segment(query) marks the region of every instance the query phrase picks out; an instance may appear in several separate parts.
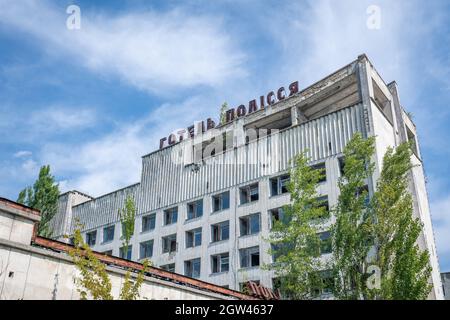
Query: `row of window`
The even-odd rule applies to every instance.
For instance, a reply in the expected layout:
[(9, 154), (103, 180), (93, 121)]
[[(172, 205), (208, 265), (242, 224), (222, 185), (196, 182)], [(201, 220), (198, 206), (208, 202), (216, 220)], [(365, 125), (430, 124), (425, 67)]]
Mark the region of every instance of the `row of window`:
[[(240, 268), (256, 267), (260, 265), (259, 246), (248, 248), (239, 250), (240, 262)], [(216, 254), (210, 256), (211, 273), (214, 274), (216, 273), (227, 272), (229, 271), (229, 252), (224, 253)], [(201, 258), (197, 258), (184, 261), (184, 274), (189, 277), (195, 278), (199, 278), (201, 273)], [(170, 264), (160, 266), (163, 269), (171, 272), (175, 272), (175, 262)]]
[[(240, 236), (255, 234), (261, 230), (261, 218), (260, 213), (256, 213), (239, 218)], [(211, 226), (211, 242), (215, 242), (229, 239), (229, 221), (225, 221)], [(187, 248), (196, 246), (201, 244), (201, 228), (197, 228), (186, 232), (186, 246)], [(151, 214), (142, 217), (142, 228), (144, 232), (155, 228), (155, 214)], [(284, 221), (283, 208), (277, 208), (269, 210), (271, 224), (271, 228), (276, 221)], [(115, 233), (115, 225), (104, 227), (103, 232), (103, 243), (107, 243), (113, 241)], [(97, 230), (95, 230), (90, 232), (86, 233), (86, 243), (90, 246), (94, 246), (97, 241)], [(163, 238), (163, 240), (167, 238), (167, 246), (163, 246), (163, 252), (170, 252), (176, 250), (171, 250), (170, 238), (174, 235)], [(328, 198), (325, 196), (318, 199), (328, 212), (329, 209)]]
[[(260, 266), (260, 250), (258, 245), (254, 247), (245, 248), (239, 250), (239, 265), (241, 269), (256, 267)], [(211, 273), (214, 274), (229, 271), (229, 252), (218, 254), (210, 255), (211, 263)], [(201, 257), (184, 261), (184, 274), (189, 277), (195, 278), (199, 278), (201, 273)], [(320, 248), (322, 254), (329, 253), (331, 252), (330, 232), (324, 232), (320, 234), (321, 241), (322, 243)], [(161, 268), (175, 273), (175, 263), (164, 265)]]
[[(202, 228), (198, 228), (186, 232), (186, 248), (200, 246), (202, 241)], [(225, 223), (221, 223), (213, 226), (212, 242), (214, 242), (228, 239), (229, 235), (228, 230), (228, 221)], [(162, 238), (162, 253), (169, 253), (177, 251), (177, 244), (176, 233)], [(147, 240), (139, 244), (139, 259), (151, 258), (153, 255), (154, 240)], [(318, 233), (321, 241), (320, 248), (320, 254), (332, 253), (330, 231)], [(240, 220), (244, 225), (243, 229), (241, 229), (241, 235), (251, 234), (259, 232), (259, 223), (255, 223), (254, 227), (246, 224), (254, 217), (260, 216), (257, 214), (253, 214), (255, 215), (248, 216), (246, 220)], [(255, 256), (251, 253), (248, 255), (244, 255), (245, 259), (243, 261), (241, 256), (241, 267), (243, 268), (251, 266), (254, 266)], [(125, 252), (124, 247), (120, 248), (119, 257), (131, 260), (132, 252), (132, 244), (128, 248), (127, 252)], [(107, 251), (106, 254), (112, 255), (112, 251)], [(273, 261), (275, 262), (277, 257), (274, 254)], [(221, 271), (212, 271), (216, 273)], [(276, 249), (273, 245), (272, 249)], [(217, 270), (217, 268), (213, 268), (213, 270)], [(259, 257), (259, 251), (257, 253)]]
[[(274, 196), (286, 193), (288, 192), (289, 175), (286, 174), (269, 179), (270, 189), (270, 195)], [(257, 183), (239, 188), (240, 203), (243, 204), (254, 202), (259, 200), (259, 185)], [(230, 193), (227, 191), (222, 193), (212, 196), (212, 211), (216, 212), (230, 208)], [(187, 204), (187, 213), (186, 220), (194, 219), (203, 216), (203, 199), (200, 199)], [(168, 225), (175, 224), (178, 220), (178, 206), (164, 210), (163, 216), (163, 224)], [(155, 229), (156, 223), (156, 214), (152, 213), (142, 217), (142, 225), (141, 232), (146, 232)], [(111, 242), (114, 238), (114, 226), (104, 227), (102, 243)], [(326, 172), (325, 163), (321, 163), (313, 166), (313, 168), (322, 172), (322, 176), (319, 182), (326, 182)], [(96, 244), (97, 231), (93, 231), (87, 234), (86, 240), (88, 245), (92, 246)], [(341, 175), (342, 174), (344, 165), (343, 158), (338, 158)]]

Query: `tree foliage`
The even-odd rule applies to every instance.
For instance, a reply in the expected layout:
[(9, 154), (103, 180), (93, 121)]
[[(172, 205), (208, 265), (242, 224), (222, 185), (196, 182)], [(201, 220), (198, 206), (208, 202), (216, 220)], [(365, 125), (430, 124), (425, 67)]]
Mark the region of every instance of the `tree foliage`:
[(372, 245), (372, 228), (373, 220), (367, 202), (368, 192), (365, 187), (374, 170), (374, 164), (370, 161), (374, 151), (374, 138), (363, 139), (358, 132), (347, 144), (344, 151), (344, 164), (343, 173), (338, 182), (340, 193), (334, 213), (336, 221), (332, 228), (333, 250), (334, 261), (333, 270), (333, 276), (335, 280), (334, 289), (334, 295), (340, 299), (361, 299), (367, 295), (366, 281), (368, 277), (366, 273), (368, 253)]
[(128, 250), (131, 238), (134, 233), (135, 225), (136, 209), (134, 200), (132, 196), (127, 196), (126, 198), (124, 207), (121, 209), (119, 209), (119, 215), (121, 223), (122, 229), (122, 236), (121, 238), (123, 242), (122, 245), (122, 249), (124, 253), (125, 257), (126, 257)]
[[(404, 143), (395, 148), (388, 148), (384, 156), (382, 169), (372, 199), (368, 201), (368, 193), (363, 188), (373, 173), (374, 165), (370, 160), (374, 152), (374, 138), (363, 139), (360, 134), (355, 134), (344, 150), (345, 163), (343, 175), (339, 181), (340, 194), (335, 211), (336, 222), (333, 227), (333, 273), (335, 280), (335, 297), (342, 299), (426, 299), (431, 289), (429, 282), (431, 271), (428, 252), (419, 248), (418, 242), (422, 227), (421, 221), (413, 216), (413, 200), (409, 188), (409, 176), (412, 168), (410, 144)], [(379, 286), (369, 286), (368, 280), (371, 275), (367, 272), (370, 265), (379, 269)]]
[[(112, 288), (111, 282), (105, 264), (98, 259), (89, 246), (85, 243), (81, 233), (81, 224), (77, 222), (73, 237), (74, 247), (68, 252), (81, 275), (75, 279), (81, 299), (84, 300), (91, 298), (95, 300), (113, 300), (113, 296), (111, 292)], [(145, 274), (150, 264), (149, 260), (144, 260), (143, 269), (138, 273), (135, 280), (133, 280), (131, 270), (128, 270), (125, 274), (119, 298), (123, 300), (135, 300), (140, 297), (139, 290), (144, 280)]]
[(308, 166), (308, 157), (303, 153), (296, 156), (292, 162), (293, 166), (290, 172), (290, 180), (288, 186), (291, 198), (292, 204), (283, 208), (283, 216), (277, 221), (273, 221), (273, 228), (268, 240), (273, 248), (269, 252), (276, 258), (274, 263), (264, 267), (275, 271), (276, 276), (280, 279), (280, 290), (294, 299), (313, 299), (322, 286), (321, 276), (318, 272), (323, 267), (320, 258), (320, 239), (318, 235), (321, 223), (328, 213), (318, 200), (316, 188), (323, 173)]
[(17, 202), (39, 210), (41, 214), (41, 220), (38, 226), (38, 235), (50, 238), (52, 235), (52, 231), (49, 223), (57, 211), (58, 199), (60, 193), (58, 184), (56, 183), (54, 178), (50, 172), (50, 165), (41, 166), (38, 178), (32, 187), (27, 187), (21, 191), (18, 197)]
[(419, 219), (413, 217), (413, 202), (412, 197), (408, 190), (408, 175), (413, 166), (411, 162), (411, 146), (407, 143), (403, 143), (395, 149), (388, 148), (383, 160), (383, 169), (377, 184), (377, 189), (372, 200), (372, 208), (377, 221), (374, 228), (377, 250), (376, 263), (381, 269), (381, 288), (372, 292), (373, 298), (402, 300), (417, 299), (426, 299), (431, 289), (429, 282), (431, 271), (428, 252), (419, 248), (417, 241), (422, 230), (422, 225)]

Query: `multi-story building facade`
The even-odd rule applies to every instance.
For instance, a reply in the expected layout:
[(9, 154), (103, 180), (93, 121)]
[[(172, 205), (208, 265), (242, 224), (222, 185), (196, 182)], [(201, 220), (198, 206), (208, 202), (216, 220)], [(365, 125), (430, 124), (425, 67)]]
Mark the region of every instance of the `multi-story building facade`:
[[(290, 166), (289, 160), (305, 149), (312, 165), (325, 168), (325, 177), (316, 190), (326, 206), (332, 207), (336, 204), (339, 193), (337, 182), (342, 170), (342, 154), (344, 147), (354, 133), (359, 132), (365, 137), (376, 136), (376, 152), (373, 158), (376, 168), (372, 178), (366, 184), (371, 196), (381, 169), (383, 156), (388, 146), (395, 146), (404, 141), (413, 141), (412, 162), (416, 165), (411, 172), (411, 191), (414, 198), (414, 213), (422, 222), (425, 228), (418, 241), (422, 249), (428, 249), (433, 270), (431, 280), (433, 287), (430, 298), (442, 299), (442, 289), (431, 221), (421, 155), (415, 125), (400, 104), (396, 82), (385, 83), (364, 54), (356, 60), (306, 89), (298, 90), (298, 83), (292, 83), (288, 89), (281, 88), (277, 91), (228, 111), (224, 121), (217, 126), (209, 119), (185, 130), (177, 131), (166, 139), (161, 139), (160, 149), (142, 157), (142, 177), (138, 183), (97, 198), (92, 198), (75, 191), (61, 195), (58, 215), (54, 219), (54, 236), (59, 239), (73, 231), (74, 219), (79, 219), (84, 226), (83, 232), (87, 241), (95, 250), (136, 260), (150, 258), (155, 266), (237, 290), (247, 280), (256, 281), (267, 287), (273, 287), (274, 273), (260, 268), (273, 262), (269, 253), (270, 245), (266, 240), (270, 232), (273, 219), (280, 219), (283, 206), (291, 202), (285, 186)], [(134, 235), (128, 252), (121, 252), (121, 229), (118, 211), (122, 207), (127, 196), (133, 196), (138, 210)], [(322, 238), (326, 238), (331, 221), (324, 224)]]

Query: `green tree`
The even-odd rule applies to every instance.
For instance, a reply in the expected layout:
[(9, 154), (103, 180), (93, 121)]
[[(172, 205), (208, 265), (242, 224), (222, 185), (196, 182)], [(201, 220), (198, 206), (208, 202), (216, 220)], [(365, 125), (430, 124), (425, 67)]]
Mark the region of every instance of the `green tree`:
[(41, 220), (38, 226), (38, 235), (45, 237), (52, 237), (52, 231), (49, 223), (57, 211), (58, 198), (60, 194), (58, 185), (50, 172), (50, 166), (47, 165), (40, 168), (39, 176), (32, 187), (27, 187), (21, 191), (18, 197), (17, 202), (41, 211)]
[(368, 295), (366, 282), (369, 275), (366, 273), (368, 265), (367, 259), (369, 251), (373, 245), (373, 219), (368, 206), (368, 191), (366, 187), (366, 181), (373, 175), (374, 165), (370, 160), (374, 152), (374, 137), (363, 139), (362, 135), (357, 132), (347, 144), (344, 150), (344, 157), (345, 161), (343, 173), (338, 182), (340, 193), (334, 213), (336, 221), (332, 228), (333, 264), (332, 272), (334, 280), (334, 296), (340, 299), (362, 299)]
[(224, 124), (226, 121), (226, 111), (228, 110), (228, 106), (227, 102), (224, 102), (221, 107), (220, 112), (220, 124)]
[[(80, 272), (80, 276), (75, 279), (82, 300), (86, 300), (89, 296), (95, 300), (113, 300), (113, 296), (111, 292), (112, 287), (110, 279), (106, 269), (106, 265), (99, 260), (88, 245), (84, 241), (81, 232), (82, 227), (80, 223), (76, 221), (76, 226), (73, 237), (74, 246), (69, 252), (75, 265)], [(150, 264), (149, 260), (144, 260), (143, 269), (136, 275), (136, 280), (132, 281), (132, 274), (129, 269), (125, 275), (119, 298), (123, 300), (135, 300), (140, 297), (139, 290), (144, 280), (145, 274)]]
[(122, 231), (122, 248), (125, 258), (127, 254), (131, 238), (134, 233), (135, 225), (136, 209), (134, 200), (132, 196), (128, 195), (125, 200), (125, 204), (123, 208), (119, 210), (119, 215), (121, 223)]
[(291, 198), (292, 204), (283, 208), (283, 217), (273, 223), (273, 228), (268, 240), (272, 244), (269, 253), (276, 258), (273, 264), (264, 266), (264, 268), (273, 270), (280, 281), (280, 288), (283, 293), (294, 299), (311, 299), (316, 297), (321, 290), (323, 283), (319, 271), (324, 267), (320, 259), (320, 246), (321, 242), (318, 234), (321, 224), (329, 215), (324, 206), (318, 200), (316, 189), (323, 172), (308, 166), (308, 159), (303, 152), (292, 159), (293, 166), (290, 171), (290, 180), (288, 186)]
[(422, 230), (422, 225), (419, 219), (413, 217), (413, 200), (408, 188), (409, 180), (408, 176), (412, 168), (411, 157), (411, 146), (407, 143), (403, 143), (395, 149), (389, 147), (383, 158), (383, 168), (377, 184), (377, 190), (373, 197), (371, 206), (377, 221), (374, 227), (377, 249), (376, 264), (381, 270), (381, 288), (372, 292), (372, 298), (401, 300), (420, 299), (426, 299), (431, 289), (429, 282), (431, 274), (428, 251), (421, 251), (417, 243), (418, 238)]

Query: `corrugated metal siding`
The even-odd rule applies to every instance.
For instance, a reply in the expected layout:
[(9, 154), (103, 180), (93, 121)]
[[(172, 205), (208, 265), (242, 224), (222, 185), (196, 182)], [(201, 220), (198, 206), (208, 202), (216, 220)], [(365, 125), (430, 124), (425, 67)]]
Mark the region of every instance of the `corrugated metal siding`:
[(359, 104), (282, 131), (207, 159), (199, 166), (197, 171), (193, 170), (194, 166), (181, 163), (172, 159), (184, 159), (184, 148), (189, 145), (188, 141), (167, 148), (143, 158), (142, 183), (118, 191), (74, 207), (73, 212), (74, 217), (79, 218), (87, 230), (118, 221), (118, 211), (123, 205), (126, 195), (131, 193), (135, 198), (139, 214), (150, 212), (211, 193), (215, 193), (232, 186), (246, 183), (274, 173), (288, 169), (290, 159), (295, 155), (304, 150), (308, 150), (308, 155), (313, 162), (342, 152), (345, 145), (354, 133), (362, 130), (362, 105)]

